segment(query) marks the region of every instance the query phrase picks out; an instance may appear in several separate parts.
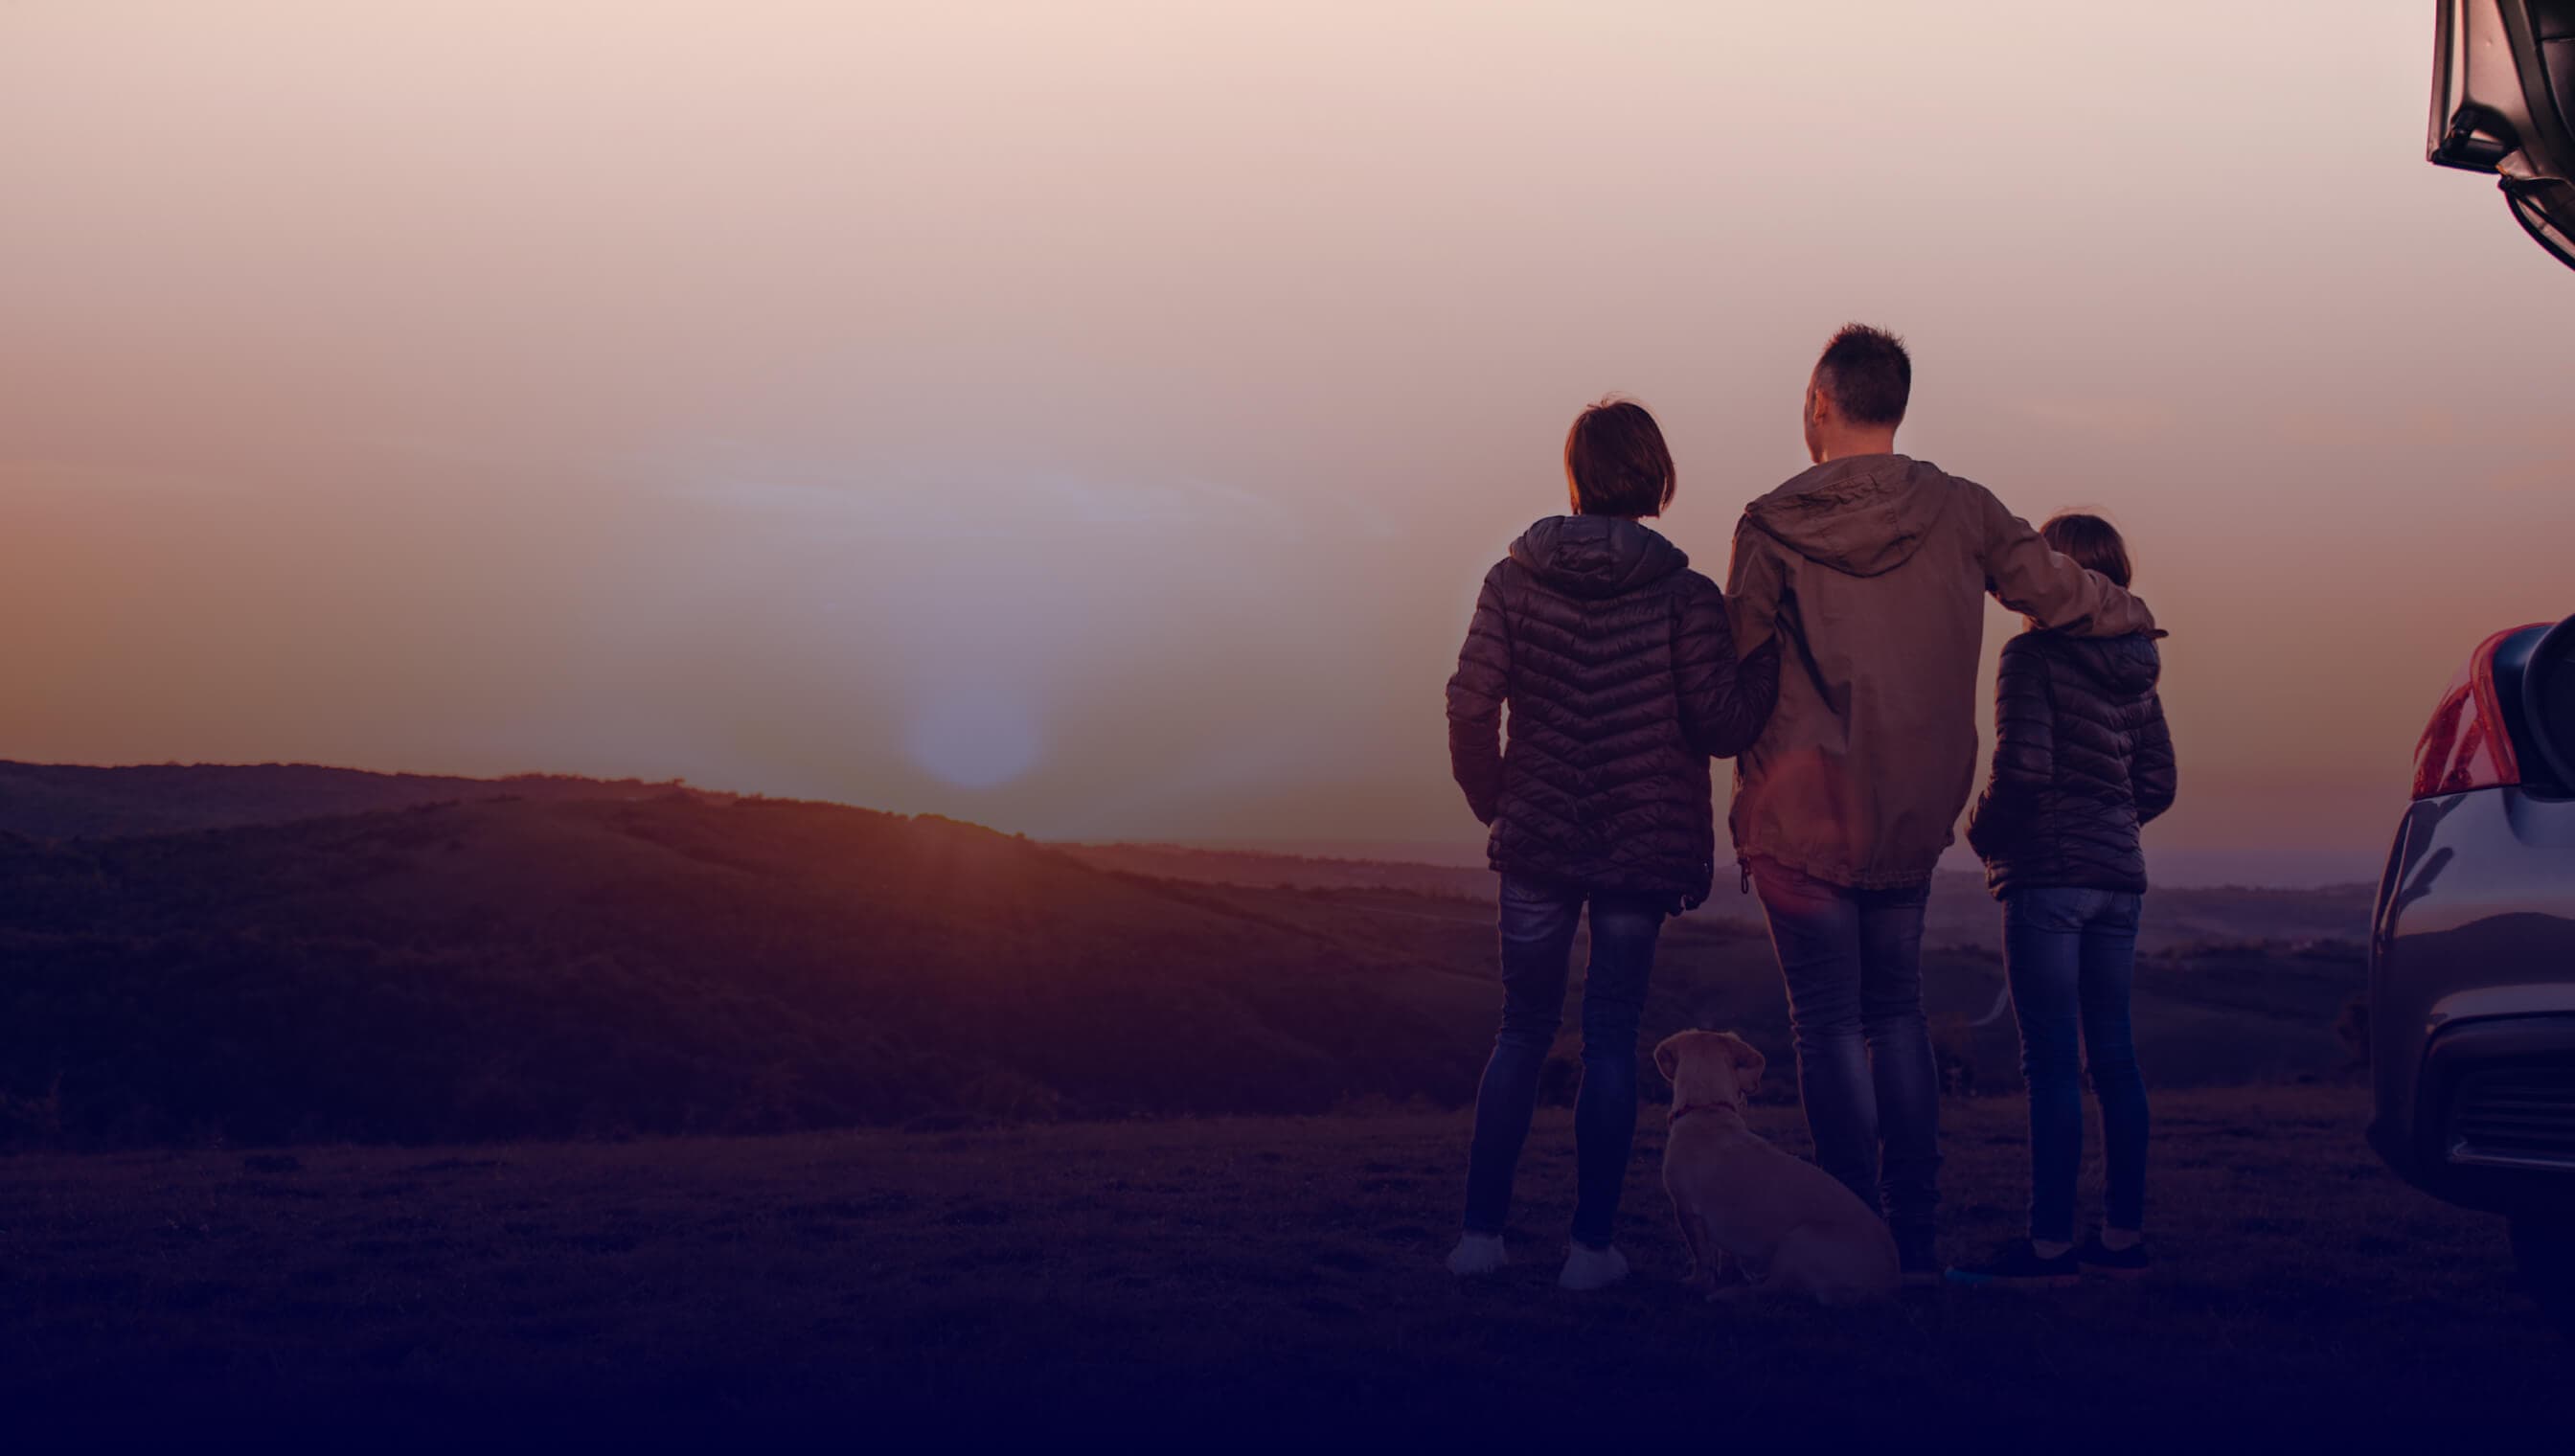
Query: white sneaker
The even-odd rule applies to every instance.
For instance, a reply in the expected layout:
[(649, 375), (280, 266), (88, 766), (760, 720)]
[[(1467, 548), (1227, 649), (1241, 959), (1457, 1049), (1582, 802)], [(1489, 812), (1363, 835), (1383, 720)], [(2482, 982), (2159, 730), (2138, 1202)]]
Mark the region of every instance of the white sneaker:
[(1590, 1291), (1605, 1288), (1622, 1280), (1630, 1270), (1624, 1256), (1617, 1249), (1592, 1250), (1577, 1243), (1571, 1245), (1567, 1260), (1558, 1280), (1559, 1286), (1567, 1290)]
[(1446, 1258), (1446, 1266), (1452, 1274), (1461, 1277), (1479, 1276), (1496, 1272), (1507, 1263), (1501, 1235), (1468, 1232), (1461, 1235), (1459, 1241)]

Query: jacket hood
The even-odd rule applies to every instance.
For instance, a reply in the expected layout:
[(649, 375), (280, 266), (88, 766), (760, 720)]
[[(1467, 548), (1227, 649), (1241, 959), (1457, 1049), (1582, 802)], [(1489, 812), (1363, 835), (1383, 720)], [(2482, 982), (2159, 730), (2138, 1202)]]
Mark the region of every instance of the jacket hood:
[(1828, 462), (1801, 474), (1747, 507), (1745, 519), (1814, 563), (1854, 577), (1874, 577), (1893, 570), (1908, 561), (1948, 507), (1956, 484), (1935, 466), (1899, 455), (1876, 455)]
[(2154, 634), (2138, 634), (2101, 640), (2058, 637), (2057, 646), (2064, 659), (2088, 675), (2112, 694), (2122, 698), (2137, 698), (2154, 689), (2159, 681), (2160, 661)]
[(1511, 544), (1507, 556), (1555, 591), (1570, 597), (1596, 600), (1620, 596), (1643, 589), (1688, 567), (1687, 555), (1663, 537), (1636, 521), (1613, 517), (1571, 516), (1542, 519)]

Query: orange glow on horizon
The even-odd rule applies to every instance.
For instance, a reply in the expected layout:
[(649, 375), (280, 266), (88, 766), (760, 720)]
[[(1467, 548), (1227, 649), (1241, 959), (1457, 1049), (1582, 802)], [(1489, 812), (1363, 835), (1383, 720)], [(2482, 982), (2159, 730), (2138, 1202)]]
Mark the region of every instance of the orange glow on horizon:
[(2383, 841), (2440, 687), (2497, 627), (2575, 612), (2562, 555), (2575, 515), (2561, 399), (2575, 284), (2509, 226), (2491, 189), (2420, 161), (2428, 34), (2418, 3), (2094, 12), (2026, 0), (1958, 7), (1653, 7), (1111, 3), (631, 8), (597, 3), (93, 7), (64, 1), (0, 11), (0, 188), (11, 200), (11, 266), (0, 274), (0, 757), (58, 761), (297, 760), (429, 771), (629, 774), (958, 815), (1050, 837), (1473, 842), (1443, 757), (1438, 699), (1480, 573), (1527, 521), (1562, 508), (1556, 449), (1573, 409), (1614, 389), (1657, 412), (1680, 465), (1668, 535), (1715, 573), (1740, 504), (1799, 469), (1798, 394), (1828, 330), (1860, 317), (1906, 334), (1919, 368), (1903, 449), (1986, 484), (2030, 519), (2079, 505), (2119, 521), (2161, 622), (2184, 790), (2159, 844), (2339, 850)]

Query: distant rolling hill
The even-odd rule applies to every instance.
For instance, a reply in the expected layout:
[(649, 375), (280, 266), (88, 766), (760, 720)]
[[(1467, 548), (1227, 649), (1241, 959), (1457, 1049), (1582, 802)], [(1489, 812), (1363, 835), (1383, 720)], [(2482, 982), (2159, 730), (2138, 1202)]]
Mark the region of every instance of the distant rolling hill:
[(36, 838), (108, 837), (279, 822), (455, 801), (500, 798), (589, 798), (680, 791), (680, 785), (532, 773), (496, 779), (370, 771), (305, 764), (174, 764), (114, 766), (40, 764), (0, 760), (0, 831)]
[[(174, 1140), (444, 1140), (1074, 1116), (1310, 1112), (1375, 1101), (1452, 1106), (1470, 1100), (1497, 1009), (1488, 880), (1417, 883), (1402, 866), (1329, 870), (1320, 883), (1140, 872), (1112, 851), (1059, 848), (940, 818), (581, 779), (444, 779), (305, 768), (9, 769), (0, 791), (0, 1142), (79, 1145)], [(2255, 1081), (2332, 1073), (2345, 1056), (2328, 1026), (2360, 981), (2357, 949), (2334, 941), (2297, 951), (2237, 932), (2208, 947), (2172, 942), (2139, 975), (2149, 1074), (2168, 1084)], [(1648, 1040), (1687, 1024), (1738, 1026), (1788, 1066), (1785, 1013), (1768, 947), (1748, 920), (1701, 911), (1668, 928), (1646, 1014)], [(2010, 1022), (1991, 1019), (2000, 973), (1992, 952), (1965, 941), (1930, 955), (1927, 994), (1952, 1066), (1984, 1089), (2013, 1082)], [(2219, 897), (2190, 921), (2245, 931), (2258, 911)], [(2284, 942), (2334, 911), (2279, 902)], [(1574, 1045), (1568, 1028), (1549, 1088), (1570, 1093)]]
[(1452, 1095), (1471, 1075), (1471, 1049), (1438, 1037), (1447, 971), (1212, 900), (1194, 888), (1102, 872), (1048, 849), (969, 825), (827, 805), (667, 795), (643, 799), (486, 800), (340, 818), (100, 841), (0, 840), (0, 1072), (21, 1124), (47, 1116), (99, 1135), (474, 1137), (549, 1132), (832, 1125), (949, 1113), (1029, 1114), (1322, 1109), (1350, 1096)]
[[(1068, 851), (1097, 866), (1176, 879), (1212, 883), (1308, 888), (1380, 888), (1491, 899), (1496, 878), (1489, 868), (1407, 863), (1158, 844), (1123, 842), (1069, 844)], [(2140, 942), (2150, 950), (2246, 940), (2302, 941), (2365, 938), (2375, 886), (2348, 884), (2315, 888), (2213, 887), (2159, 888), (2151, 892)], [(1977, 875), (1944, 871), (1935, 878), (1925, 938), (1928, 945), (2000, 948), (2000, 910)], [(1724, 920), (1759, 933), (1762, 912), (1725, 866), (1720, 868), (1713, 894), (1692, 918)]]

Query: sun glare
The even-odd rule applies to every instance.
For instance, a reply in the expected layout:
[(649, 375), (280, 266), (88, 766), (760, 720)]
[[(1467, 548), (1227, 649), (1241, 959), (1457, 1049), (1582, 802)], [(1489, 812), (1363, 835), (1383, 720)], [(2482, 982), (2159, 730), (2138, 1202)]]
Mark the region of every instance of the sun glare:
[(907, 734), (908, 751), (919, 766), (954, 786), (971, 789), (992, 788), (1020, 777), (1037, 763), (1043, 748), (1043, 736), (1031, 705), (1011, 693), (990, 686), (936, 693), (914, 716)]

